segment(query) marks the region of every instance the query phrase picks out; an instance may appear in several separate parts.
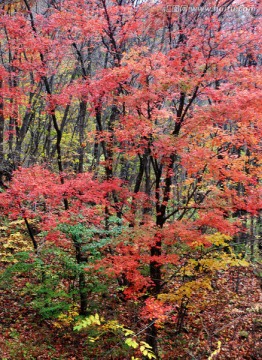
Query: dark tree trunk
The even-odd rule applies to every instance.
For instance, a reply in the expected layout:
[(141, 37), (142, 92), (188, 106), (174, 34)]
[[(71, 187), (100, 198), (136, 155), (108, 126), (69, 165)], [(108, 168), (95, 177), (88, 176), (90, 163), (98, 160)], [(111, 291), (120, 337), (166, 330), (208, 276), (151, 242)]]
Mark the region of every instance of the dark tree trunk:
[(2, 85), (2, 80), (0, 80), (0, 187), (4, 187), (4, 178), (3, 180), (4, 174), (4, 125), (3, 106), (3, 98), (1, 93)]
[(78, 171), (79, 173), (83, 173), (84, 169), (84, 149), (85, 129), (85, 121), (87, 106), (87, 102), (85, 101), (81, 101), (80, 106), (78, 119), (79, 141), (80, 146), (79, 147), (79, 152)]
[[(83, 316), (87, 315), (87, 309), (88, 305), (87, 296), (87, 291), (86, 284), (85, 271), (82, 269), (79, 270), (78, 280), (78, 284), (80, 303), (80, 308), (79, 315), (83, 315)], [(76, 239), (72, 241), (74, 241), (75, 251), (76, 261), (78, 265), (80, 265), (84, 262), (83, 259), (81, 247), (81, 245)]]

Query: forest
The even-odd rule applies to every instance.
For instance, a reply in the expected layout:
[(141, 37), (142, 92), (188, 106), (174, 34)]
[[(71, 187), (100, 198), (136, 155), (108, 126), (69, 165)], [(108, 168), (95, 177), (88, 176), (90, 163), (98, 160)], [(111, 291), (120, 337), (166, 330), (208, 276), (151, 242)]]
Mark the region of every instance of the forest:
[(0, 4), (0, 354), (1, 360), (161, 360), (261, 360), (262, 298), (261, 288), (262, 266), (262, 50), (262, 3), (257, 0), (55, 0), (2, 0)]

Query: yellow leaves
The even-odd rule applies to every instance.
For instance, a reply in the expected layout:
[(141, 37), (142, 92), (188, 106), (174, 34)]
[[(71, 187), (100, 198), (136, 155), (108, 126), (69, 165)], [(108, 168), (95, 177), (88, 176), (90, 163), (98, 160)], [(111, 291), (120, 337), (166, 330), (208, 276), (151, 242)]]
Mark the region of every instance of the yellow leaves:
[(212, 244), (218, 246), (225, 246), (229, 245), (226, 243), (231, 240), (231, 237), (227, 235), (217, 232), (213, 234), (206, 235), (206, 240)]
[(213, 256), (209, 258), (204, 258), (199, 260), (198, 262), (200, 266), (200, 271), (209, 271), (214, 272), (218, 270), (226, 269), (229, 266), (243, 266), (245, 267), (249, 265), (247, 261), (239, 259), (235, 255), (232, 251), (228, 243), (232, 238), (230, 236), (217, 232), (213, 234), (206, 235), (206, 240), (210, 243), (216, 246), (226, 247), (230, 253), (227, 253), (222, 251), (218, 253), (213, 253)]
[[(99, 330), (99, 335), (95, 337), (88, 337), (88, 340), (93, 343), (100, 338), (100, 334), (104, 334), (107, 332), (113, 333), (112, 332), (116, 331), (116, 335), (126, 336), (124, 342), (126, 345), (134, 349), (139, 349), (143, 356), (145, 356), (149, 359), (156, 359), (156, 357), (152, 350), (152, 348), (150, 345), (143, 341), (138, 342), (136, 339), (136, 334), (131, 330), (124, 327), (123, 325), (119, 324), (117, 320), (111, 320), (107, 322), (102, 318), (101, 319), (97, 313), (94, 315), (92, 315), (79, 322), (73, 329), (79, 331), (90, 326), (96, 325), (101, 326)], [(139, 360), (136, 358), (132, 357), (133, 360)]]
[(89, 326), (94, 325), (101, 325), (101, 320), (98, 314), (96, 313), (95, 315), (91, 315), (80, 322), (74, 328), (74, 330), (78, 330), (78, 331), (83, 329)]
[(74, 309), (70, 309), (67, 313), (63, 313), (58, 316), (57, 321), (56, 321), (52, 324), (57, 328), (63, 328), (71, 326), (74, 322), (76, 317), (78, 316), (78, 312)]
[(17, 220), (10, 222), (10, 226), (17, 225), (24, 225), (24, 219), (19, 219), (21, 220)]
[[(19, 0), (12, 0), (14, 1), (5, 2), (8, 3), (3, 6), (3, 10), (9, 13), (12, 13), (20, 11), (21, 12), (26, 12), (27, 10), (27, 9), (23, 1)], [(31, 5), (33, 5), (35, 1), (29, 0), (28, 1), (28, 3)]]
[(5, 248), (10, 249), (14, 249), (18, 247), (18, 243), (20, 246), (23, 245), (26, 247), (27, 247), (27, 243), (24, 238), (24, 236), (19, 232), (15, 232), (17, 233), (12, 234), (8, 237), (7, 242), (2, 246)]
[(115, 330), (123, 327), (118, 323), (118, 321), (116, 320), (110, 320), (103, 325), (103, 330)]
[(230, 266), (242, 266), (246, 267), (249, 266), (248, 262), (245, 260), (237, 258), (234, 254), (221, 253), (221, 255), (217, 258), (211, 258), (203, 259), (199, 260), (200, 270), (201, 271), (208, 271), (212, 273), (216, 271), (223, 270), (227, 269)]
[(201, 291), (206, 290), (212, 290), (211, 283), (211, 279), (207, 277), (193, 281), (189, 281), (180, 286), (178, 290), (173, 293), (165, 294), (160, 294), (157, 298), (163, 301), (179, 302), (184, 298), (190, 298)]
[(240, 259), (234, 258), (236, 259), (231, 259), (230, 263), (228, 263), (232, 266), (239, 266), (248, 267), (249, 265), (249, 264), (246, 260), (242, 259)]
[(126, 344), (131, 347), (135, 348), (134, 349), (138, 348), (139, 344), (132, 338), (128, 338), (125, 340), (125, 344)]
[(101, 325), (101, 323), (99, 315), (96, 313), (94, 316), (92, 315), (88, 318), (90, 322), (91, 325), (91, 323), (94, 324)]
[[(24, 219), (20, 219), (11, 221), (4, 225), (0, 227), (0, 248), (1, 262), (16, 263), (17, 261), (14, 256), (18, 253), (32, 251), (33, 247), (32, 242), (28, 234), (28, 231), (26, 227)], [(37, 223), (37, 219), (30, 219), (29, 222), (30, 225), (33, 225)]]
[(140, 350), (143, 355), (148, 357), (150, 359), (156, 359), (156, 357), (154, 353), (152, 351), (152, 347), (147, 343), (143, 341), (141, 341), (140, 344)]
[(141, 57), (142, 55), (147, 53), (148, 52), (148, 48), (145, 46), (141, 46), (137, 47), (133, 47), (128, 53), (124, 52), (123, 55), (123, 62), (124, 64), (127, 60), (128, 62), (135, 64), (133, 65), (137, 67), (137, 63), (141, 62)]
[(200, 269), (198, 270), (203, 271), (208, 271), (213, 273), (218, 270), (225, 269), (228, 263), (227, 261), (222, 258), (224, 256), (220, 256), (222, 257), (219, 259), (211, 259), (213, 258), (203, 259), (199, 260)]
[(123, 328), (124, 334), (126, 336), (132, 335), (135, 333), (133, 331), (129, 329)]
[(6, 253), (4, 252), (0, 252), (0, 256), (2, 264), (3, 263), (16, 263), (19, 262), (10, 255), (6, 255)]
[[(23, 234), (21, 232), (17, 231), (13, 233), (11, 233), (7, 238), (6, 236), (1, 238), (0, 239), (1, 257), (1, 261), (4, 262), (17, 262), (17, 261), (14, 257), (15, 254), (19, 252), (24, 252), (32, 250), (32, 246), (29, 239)], [(0, 230), (5, 231), (6, 226), (2, 226)]]
[(148, 344), (146, 342), (142, 341), (139, 343), (133, 338), (128, 338), (125, 340), (125, 344), (136, 349), (139, 347), (140, 352), (141, 350), (142, 355), (147, 357), (150, 359), (156, 359), (156, 357), (152, 350), (152, 347)]
[(198, 264), (198, 261), (194, 260), (195, 259), (191, 259), (187, 262), (189, 263), (183, 268), (182, 269), (180, 273), (179, 274), (179, 275), (184, 276), (193, 276), (195, 272), (195, 269)]
[(216, 350), (208, 357), (208, 360), (212, 360), (215, 356), (219, 354), (221, 350), (221, 341), (218, 341), (218, 346)]

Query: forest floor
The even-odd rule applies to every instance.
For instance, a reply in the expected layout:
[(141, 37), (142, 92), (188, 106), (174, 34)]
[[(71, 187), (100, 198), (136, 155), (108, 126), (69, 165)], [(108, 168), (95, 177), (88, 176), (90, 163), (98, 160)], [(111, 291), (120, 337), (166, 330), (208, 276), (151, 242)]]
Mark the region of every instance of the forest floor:
[[(251, 267), (245, 268), (235, 268), (220, 274), (213, 285), (213, 291), (206, 295), (204, 300), (200, 297), (194, 298), (194, 308), (198, 310), (194, 312), (189, 310), (185, 320), (182, 333), (175, 335), (171, 322), (167, 321), (159, 331), (160, 342), (163, 350), (161, 359), (179, 359), (188, 360), (192, 359), (207, 360), (209, 355), (217, 348), (218, 341), (221, 341), (221, 351), (211, 359), (250, 360), (259, 360), (262, 352), (261, 339), (262, 320), (261, 313), (262, 306), (261, 285), (258, 277)], [(29, 295), (24, 294), (22, 290), (28, 279), (20, 275), (14, 277), (13, 284), (2, 289), (0, 295), (0, 356), (1, 360), (52, 360), (59, 359), (82, 360), (93, 359), (88, 350), (87, 334), (73, 331), (73, 325), (58, 328), (55, 320), (43, 320), (36, 311), (30, 306), (32, 299)], [(131, 359), (131, 357), (118, 357), (112, 354), (109, 358), (99, 354), (97, 359)], [(113, 298), (111, 306), (114, 307)]]

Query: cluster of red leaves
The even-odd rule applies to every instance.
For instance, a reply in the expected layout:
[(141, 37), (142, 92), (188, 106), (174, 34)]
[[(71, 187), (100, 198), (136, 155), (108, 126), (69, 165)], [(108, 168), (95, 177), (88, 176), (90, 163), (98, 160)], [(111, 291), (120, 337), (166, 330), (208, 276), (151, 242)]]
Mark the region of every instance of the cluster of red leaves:
[[(12, 180), (9, 187), (5, 192), (0, 194), (0, 206), (4, 215), (7, 215), (10, 219), (25, 218), (32, 219), (36, 218), (41, 225), (41, 231), (48, 231), (47, 239), (56, 242), (61, 237), (61, 233), (55, 229), (57, 225), (62, 223), (73, 224), (83, 222), (99, 226), (103, 212), (101, 209), (111, 204), (107, 195), (113, 191), (122, 191), (120, 180), (100, 181), (93, 179), (92, 173), (87, 173), (68, 176), (61, 174), (56, 174), (43, 167), (37, 165), (30, 168), (21, 168), (14, 172)], [(64, 198), (68, 200), (70, 209), (65, 209), (63, 205)]]

